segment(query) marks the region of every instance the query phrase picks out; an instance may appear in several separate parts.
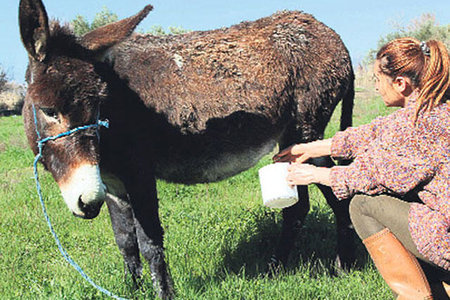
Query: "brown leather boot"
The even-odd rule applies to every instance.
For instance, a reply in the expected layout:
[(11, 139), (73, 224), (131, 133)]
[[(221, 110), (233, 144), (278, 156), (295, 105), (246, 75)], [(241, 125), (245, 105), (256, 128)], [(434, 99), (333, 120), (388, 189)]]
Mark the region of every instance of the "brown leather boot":
[(398, 297), (397, 300), (410, 300), (433, 299), (432, 293), (428, 282), (422, 269), (417, 260), (401, 243), (391, 232), (387, 227), (381, 231), (369, 237), (363, 241), (374, 263), (384, 280)]

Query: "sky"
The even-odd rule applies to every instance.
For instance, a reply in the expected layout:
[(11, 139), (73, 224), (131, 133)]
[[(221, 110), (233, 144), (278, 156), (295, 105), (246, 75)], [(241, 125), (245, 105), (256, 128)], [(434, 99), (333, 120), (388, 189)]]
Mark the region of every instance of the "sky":
[[(312, 14), (317, 19), (333, 29), (339, 34), (349, 50), (352, 59), (355, 65), (364, 58), (370, 49), (375, 48), (380, 37), (396, 30), (393, 24), (409, 25), (412, 20), (417, 19), (424, 13), (434, 13), (438, 22), (442, 24), (450, 24), (450, 0), (298, 0), (229, 0), (225, 1), (203, 0), (192, 0), (188, 1), (174, 0), (84, 0), (69, 1), (61, 0), (43, 0), (49, 17), (65, 22), (73, 20), (77, 15), (81, 15), (92, 21), (96, 14), (105, 6), (112, 12), (117, 14), (120, 19), (133, 15), (148, 4), (152, 4), (155, 8), (140, 25), (137, 30), (148, 30), (154, 25), (159, 25), (166, 29), (170, 26), (181, 26), (186, 29), (193, 30), (208, 30), (226, 27), (244, 21), (252, 21), (284, 9), (299, 10)], [(1, 0), (0, 8), (0, 65), (7, 73), (9, 79), (22, 83), (28, 61), (28, 56), (22, 45), (19, 34), (18, 19), (18, 10), (19, 0)]]

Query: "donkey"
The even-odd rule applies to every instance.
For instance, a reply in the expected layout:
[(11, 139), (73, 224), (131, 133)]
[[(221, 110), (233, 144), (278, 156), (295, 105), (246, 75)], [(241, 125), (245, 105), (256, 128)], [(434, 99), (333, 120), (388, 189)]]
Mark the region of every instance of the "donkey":
[[(148, 6), (134, 16), (102, 27), (76, 38), (69, 28), (48, 20), (47, 13), (41, 0), (21, 0), (19, 10), (21, 39), (29, 55), (27, 76), (28, 87), (23, 110), (24, 126), (31, 149), (38, 154), (38, 136), (49, 137), (106, 117), (110, 122), (110, 129), (91, 128), (47, 143), (42, 152), (42, 163), (54, 178), (70, 211), (76, 216), (88, 219), (98, 216), (103, 201), (107, 204), (117, 245), (134, 280), (141, 276), (140, 252), (148, 262), (157, 294), (161, 299), (171, 299), (174, 294), (163, 251), (163, 231), (158, 214), (156, 179), (187, 184), (214, 182), (235, 175), (255, 165), (259, 159), (273, 150), (277, 143), (283, 148), (298, 142), (307, 142), (322, 138), (326, 126), (338, 102), (342, 99), (341, 129), (350, 126), (354, 94), (354, 77), (349, 54), (339, 36), (332, 30), (306, 13), (282, 11), (253, 22), (246, 22), (224, 29), (162, 37), (132, 32), (153, 8)], [(286, 263), (295, 238), (310, 208), (306, 186), (299, 186), (299, 202), (283, 211), (282, 237), (271, 262), (275, 265)], [(329, 188), (319, 186), (338, 219), (338, 259), (344, 267), (354, 262), (350, 223), (346, 202), (338, 202)], [(310, 162), (323, 166), (333, 166), (333, 161), (327, 157)]]

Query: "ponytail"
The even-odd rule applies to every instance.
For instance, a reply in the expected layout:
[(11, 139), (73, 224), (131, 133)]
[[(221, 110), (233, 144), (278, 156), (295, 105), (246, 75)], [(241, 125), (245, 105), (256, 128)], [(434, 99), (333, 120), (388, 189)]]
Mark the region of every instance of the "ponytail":
[(445, 46), (442, 42), (434, 40), (427, 41), (427, 46), (429, 47), (430, 53), (421, 81), (420, 91), (418, 99), (420, 104), (419, 109), (424, 108), (427, 112), (447, 99), (445, 97), (450, 86), (450, 76), (449, 72), (450, 64), (449, 54)]
[(419, 89), (419, 94), (417, 99), (416, 118), (420, 110), (429, 111), (443, 102), (447, 100), (447, 96), (450, 86), (450, 61), (449, 54), (445, 46), (441, 41), (431, 40), (422, 43), (413, 38), (401, 38), (392, 41), (383, 46), (377, 54), (377, 59), (380, 63), (380, 72), (394, 79), (398, 76), (404, 76), (410, 78), (413, 87)]

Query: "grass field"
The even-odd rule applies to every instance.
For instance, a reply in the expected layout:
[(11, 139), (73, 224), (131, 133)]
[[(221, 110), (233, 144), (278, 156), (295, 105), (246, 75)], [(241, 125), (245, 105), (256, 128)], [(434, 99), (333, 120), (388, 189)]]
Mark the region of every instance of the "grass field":
[[(255, 167), (239, 175), (219, 183), (188, 186), (158, 182), (161, 218), (165, 229), (165, 243), (167, 260), (174, 282), (178, 299), (246, 299), (388, 299), (392, 297), (390, 291), (374, 268), (358, 240), (358, 263), (348, 275), (331, 276), (335, 244), (334, 216), (315, 186), (310, 188), (312, 209), (298, 238), (288, 266), (276, 279), (267, 278), (264, 274), (266, 264), (275, 248), (281, 229), (281, 211), (263, 207), (258, 183), (257, 170), (271, 161), (268, 155)], [(45, 222), (35, 189), (32, 168), (33, 156), (27, 145), (23, 130), (22, 117), (0, 117), (0, 299), (110, 299), (92, 287), (66, 262), (59, 252)], [(129, 299), (154, 299), (150, 277), (147, 266), (144, 271), (145, 280), (142, 289), (134, 292), (130, 277), (125, 276), (122, 259), (115, 244), (106, 207), (102, 209), (100, 216), (93, 220), (82, 220), (72, 217), (60, 196), (59, 190), (49, 174), (40, 169), (40, 175), (48, 211), (54, 227), (67, 251), (95, 282), (116, 294)], [(355, 109), (354, 125), (368, 123), (378, 115), (388, 113), (380, 98), (368, 97), (363, 90), (358, 90)], [(327, 136), (332, 136), (338, 127), (338, 113), (327, 129)]]

